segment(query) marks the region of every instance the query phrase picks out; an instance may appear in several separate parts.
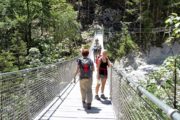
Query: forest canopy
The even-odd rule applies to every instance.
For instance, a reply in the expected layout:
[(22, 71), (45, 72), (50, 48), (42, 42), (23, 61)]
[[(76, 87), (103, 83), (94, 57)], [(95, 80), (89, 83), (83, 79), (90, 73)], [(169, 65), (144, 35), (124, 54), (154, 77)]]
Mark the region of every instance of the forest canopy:
[(76, 20), (77, 16), (77, 12), (74, 10), (72, 5), (66, 2), (66, 0), (1, 0), (0, 5), (0, 72), (5, 72), (23, 69), (29, 67), (33, 67), (45, 64), (56, 62), (66, 57), (73, 56), (77, 54), (73, 49), (77, 47), (82, 41), (79, 29), (80, 29), (80, 24)]

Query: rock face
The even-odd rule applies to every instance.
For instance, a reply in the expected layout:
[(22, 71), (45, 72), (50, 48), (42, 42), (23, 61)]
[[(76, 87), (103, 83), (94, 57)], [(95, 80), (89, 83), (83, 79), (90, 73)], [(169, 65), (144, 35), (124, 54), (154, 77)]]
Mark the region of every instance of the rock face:
[(115, 30), (120, 30), (121, 26), (120, 22), (122, 18), (121, 13), (122, 15), (122, 11), (119, 9), (105, 8), (107, 9), (103, 9), (101, 10), (97, 13), (98, 19), (98, 21), (104, 25), (105, 27), (109, 28), (113, 28)]
[[(130, 77), (137, 82), (141, 81), (146, 79), (146, 75), (147, 75), (151, 72), (159, 69), (159, 65), (161, 65), (166, 58), (173, 55), (174, 53), (176, 56), (179, 52), (180, 54), (180, 45), (179, 43), (175, 43), (172, 48), (167, 45), (168, 44), (163, 44), (163, 46), (162, 48), (156, 47), (152, 47), (151, 46), (150, 51), (147, 55), (142, 53), (132, 53), (128, 55), (127, 56), (122, 58), (120, 61), (116, 61), (114, 66), (118, 67), (116, 68), (123, 71)], [(173, 50), (173, 54), (172, 53)]]
[(148, 56), (146, 56), (147, 62), (149, 64), (162, 64), (165, 59), (169, 56), (172, 56), (174, 53), (174, 55), (178, 55), (180, 52), (180, 45), (179, 43), (175, 43), (172, 47), (172, 48), (168, 46), (168, 45), (164, 43), (162, 46), (162, 48), (155, 47), (151, 47)]

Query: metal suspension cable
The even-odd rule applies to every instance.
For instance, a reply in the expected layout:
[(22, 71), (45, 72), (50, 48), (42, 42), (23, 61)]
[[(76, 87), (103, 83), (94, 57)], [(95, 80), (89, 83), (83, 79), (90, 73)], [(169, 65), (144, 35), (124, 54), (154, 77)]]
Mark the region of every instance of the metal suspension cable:
[[(140, 28), (142, 29), (138, 28), (129, 28), (131, 27), (128, 28), (129, 32), (134, 33), (155, 33), (164, 32), (168, 33), (172, 31), (172, 28), (161, 27), (153, 28)], [(116, 33), (112, 31), (110, 31), (113, 33)], [(110, 30), (106, 30), (104, 31), (108, 31)]]

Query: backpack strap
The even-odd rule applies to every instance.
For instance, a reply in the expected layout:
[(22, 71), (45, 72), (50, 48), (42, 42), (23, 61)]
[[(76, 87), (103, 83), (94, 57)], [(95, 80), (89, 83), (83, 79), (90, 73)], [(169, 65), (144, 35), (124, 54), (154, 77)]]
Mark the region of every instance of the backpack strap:
[(80, 57), (77, 61), (79, 66), (83, 65), (82, 64), (82, 59)]

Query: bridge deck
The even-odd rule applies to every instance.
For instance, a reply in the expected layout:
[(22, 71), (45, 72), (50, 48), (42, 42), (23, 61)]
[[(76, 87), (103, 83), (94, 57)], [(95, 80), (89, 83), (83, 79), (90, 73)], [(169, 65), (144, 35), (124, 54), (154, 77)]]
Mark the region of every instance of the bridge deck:
[[(98, 101), (94, 99), (94, 96), (93, 97), (92, 108), (91, 110), (87, 110), (82, 107), (80, 91), (79, 82), (75, 85), (70, 85), (66, 92), (63, 96), (59, 97), (58, 97), (38, 116), (35, 120), (75, 120), (75, 119), (79, 120), (83, 119), (90, 120), (96, 119), (101, 120), (115, 120), (115, 116), (113, 110), (111, 102), (109, 99), (105, 100)], [(108, 98), (109, 96), (109, 86), (110, 85), (106, 84), (105, 90), (105, 94)], [(94, 78), (93, 85), (93, 95), (94, 95), (95, 89), (96, 80)]]

